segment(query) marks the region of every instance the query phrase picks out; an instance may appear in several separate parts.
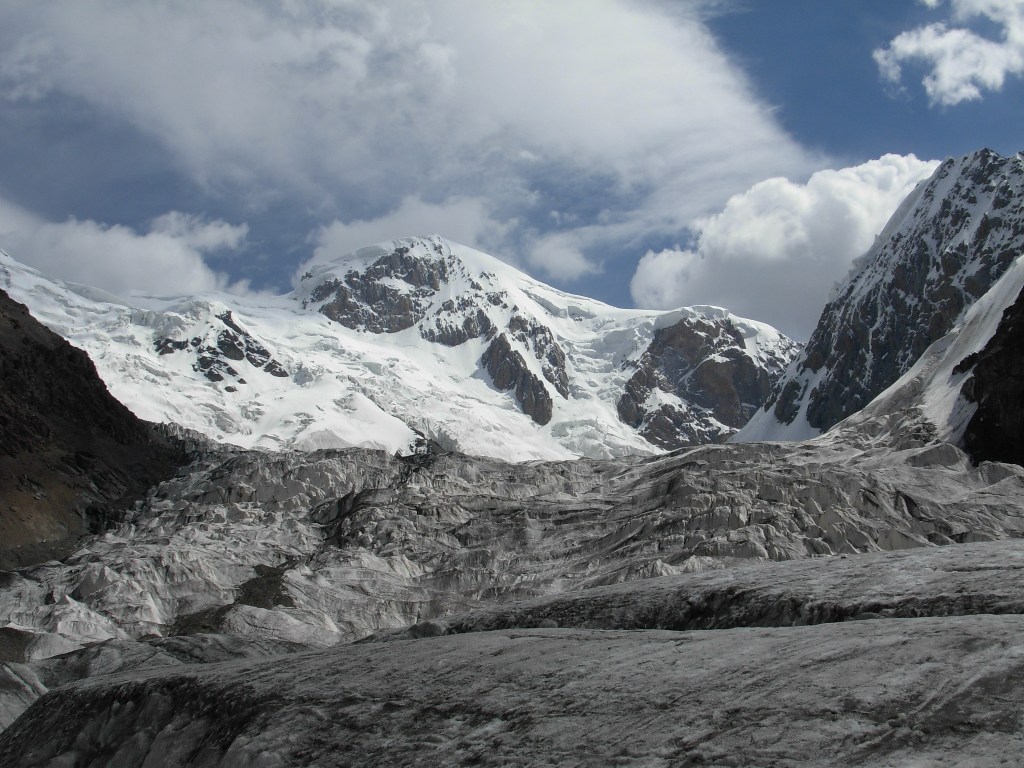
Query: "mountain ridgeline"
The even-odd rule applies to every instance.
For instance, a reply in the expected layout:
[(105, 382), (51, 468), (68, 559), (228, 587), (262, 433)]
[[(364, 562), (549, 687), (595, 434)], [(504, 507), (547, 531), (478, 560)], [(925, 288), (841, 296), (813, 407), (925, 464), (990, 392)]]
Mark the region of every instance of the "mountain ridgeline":
[(780, 380), (772, 397), (736, 439), (750, 441), (762, 439), (800, 439), (820, 433), (861, 409), (908, 371), (929, 346), (954, 329), (970, 307), (994, 285), (1024, 250), (1024, 159), (1020, 154), (1007, 158), (985, 149), (964, 157), (947, 160), (904, 201), (846, 281), (835, 290), (805, 348)]
[(116, 299), (92, 290), (50, 280), (6, 257), (0, 257), (0, 282), (29, 302), (45, 323), (91, 354), (106, 385), (145, 420), (176, 423), (215, 439), (248, 448), (301, 449), (360, 447), (406, 452), (419, 440), (428, 439), (450, 450), (515, 460), (656, 454), (659, 450), (726, 440), (759, 408), (799, 347), (770, 326), (741, 318), (714, 306), (667, 311), (623, 310), (558, 291), (485, 254), (432, 236), (389, 242), (311, 266), (291, 293), (273, 298), (208, 294), (193, 297)]

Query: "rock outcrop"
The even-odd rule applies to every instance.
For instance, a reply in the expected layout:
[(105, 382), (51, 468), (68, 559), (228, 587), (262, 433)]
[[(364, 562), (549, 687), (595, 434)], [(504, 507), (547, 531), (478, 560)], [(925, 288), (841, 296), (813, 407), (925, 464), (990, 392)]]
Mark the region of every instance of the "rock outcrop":
[(530, 369), (520, 352), (512, 349), (506, 334), (502, 333), (490, 343), (481, 360), (495, 387), (501, 390), (514, 390), (516, 399), (524, 412), (540, 425), (545, 425), (551, 420), (553, 407), (552, 398), (543, 383)]
[(154, 342), (154, 347), (159, 356), (188, 351), (195, 359), (191, 367), (212, 383), (227, 381), (228, 388), (246, 384), (246, 380), (230, 363), (246, 361), (255, 369), (280, 378), (287, 378), (290, 374), (272, 355), (262, 343), (236, 323), (230, 310), (224, 310), (218, 314), (214, 314), (203, 334), (184, 339), (161, 337)]
[(756, 361), (748, 352), (742, 331), (728, 315), (716, 317), (711, 313), (694, 317), (684, 317), (674, 324), (657, 330), (644, 353), (634, 364), (635, 370), (617, 404), (620, 419), (635, 428), (651, 443), (665, 449), (722, 441), (744, 425), (766, 400), (789, 361), (797, 351), (797, 346), (785, 340)]
[[(409, 246), (399, 245), (390, 252), (382, 256), (362, 271), (350, 270), (343, 279), (329, 279), (316, 286), (311, 293), (309, 301), (318, 305), (318, 310), (332, 320), (352, 329), (364, 329), (373, 333), (394, 333), (411, 327), (423, 319), (430, 304), (429, 300), (449, 278), (449, 263), (446, 259), (425, 258), (411, 254)], [(390, 281), (400, 281), (409, 287), (401, 289), (392, 285)]]

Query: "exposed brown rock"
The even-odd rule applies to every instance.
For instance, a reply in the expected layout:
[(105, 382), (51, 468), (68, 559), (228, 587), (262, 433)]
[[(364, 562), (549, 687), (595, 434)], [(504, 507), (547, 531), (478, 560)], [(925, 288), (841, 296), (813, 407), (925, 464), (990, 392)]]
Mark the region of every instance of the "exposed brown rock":
[(65, 555), (89, 528), (101, 528), (108, 518), (155, 483), (171, 474), (185, 455), (109, 394), (86, 354), (72, 346), (34, 320), (25, 308), (0, 291), (0, 568), (10, 568)]

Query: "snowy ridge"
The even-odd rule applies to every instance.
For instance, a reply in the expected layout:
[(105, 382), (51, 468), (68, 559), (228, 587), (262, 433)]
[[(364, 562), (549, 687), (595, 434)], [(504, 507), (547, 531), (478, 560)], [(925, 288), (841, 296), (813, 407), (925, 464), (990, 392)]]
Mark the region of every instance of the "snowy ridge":
[(1024, 158), (1019, 154), (1006, 159), (987, 149), (961, 158), (947, 160), (903, 202), (869, 251), (859, 260), (844, 283), (834, 291), (805, 349), (783, 376), (772, 398), (733, 441), (798, 440), (818, 434), (859, 410), (908, 371), (929, 346), (963, 320), (967, 311), (1000, 277), (1024, 248)]
[[(771, 327), (738, 318), (719, 308), (694, 308), (665, 312), (620, 309), (551, 288), (492, 257), (436, 236), (383, 243), (311, 267), (291, 293), (282, 296), (210, 294), (185, 297), (116, 296), (50, 279), (0, 254), (0, 284), (47, 326), (90, 354), (109, 390), (142, 418), (157, 422), (173, 422), (218, 440), (247, 448), (300, 449), (359, 447), (409, 452), (417, 440), (432, 439), (446, 449), (519, 460), (652, 454), (660, 448), (619, 416), (618, 403), (657, 331), (667, 326), (703, 324), (701, 333), (715, 338), (687, 364), (696, 369), (725, 349), (742, 375), (775, 380), (797, 347)], [(659, 385), (685, 409), (688, 428), (668, 436), (680, 444), (724, 439), (743, 423), (724, 423), (711, 397), (677, 390), (664, 380)]]

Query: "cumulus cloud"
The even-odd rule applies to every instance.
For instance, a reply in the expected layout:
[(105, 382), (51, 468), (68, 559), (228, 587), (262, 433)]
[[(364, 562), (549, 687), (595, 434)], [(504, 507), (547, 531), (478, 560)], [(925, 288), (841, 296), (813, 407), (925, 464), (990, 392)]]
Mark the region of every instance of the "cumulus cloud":
[[(902, 33), (892, 40), (887, 47), (876, 50), (873, 55), (884, 80), (897, 85), (901, 81), (903, 64), (907, 62), (921, 62), (929, 69), (922, 82), (932, 104), (954, 105), (964, 101), (981, 99), (983, 90), (998, 91), (1002, 88), (1007, 77), (1024, 75), (1024, 3), (1020, 0), (951, 0), (952, 21), (961, 26), (950, 26), (944, 22), (937, 22)], [(964, 25), (978, 19), (984, 19), (1000, 27), (1001, 35), (998, 39), (986, 38)], [(940, 0), (921, 0), (924, 4), (936, 10), (941, 4)]]
[[(83, 102), (130, 125), (171, 152), (182, 172), (208, 190), (267, 206), (275, 199), (298, 199), (343, 231), (376, 239), (411, 234), (400, 212), (409, 200), (478, 199), (486, 217), (510, 224), (501, 252), (544, 275), (570, 279), (598, 268), (592, 249), (647, 234), (679, 232), (694, 217), (708, 214), (735, 192), (770, 174), (807, 174), (821, 163), (789, 138), (713, 38), (699, 15), (708, 2), (674, 4), (628, 0), (505, 0), (483, 3), (472, 0), (296, 0), (286, 3), (228, 0), (216, 2), (81, 0), (63, 3), (9, 0), (0, 13), (0, 92), (15, 104), (53, 94)], [(619, 212), (614, 223), (584, 216), (555, 220), (547, 213), (567, 209), (582, 197)], [(436, 224), (425, 228), (459, 240), (460, 235)]]
[(662, 308), (708, 303), (724, 306), (741, 315), (769, 322), (796, 338), (805, 340), (811, 331), (831, 286), (845, 275), (853, 259), (865, 252), (902, 200), (938, 166), (936, 161), (921, 161), (913, 156), (888, 155), (854, 167), (816, 172), (802, 185), (780, 177), (762, 181), (729, 199), (722, 211), (696, 221), (696, 237), (692, 247), (649, 252), (641, 261), (631, 282), (631, 293), (639, 306)]
[(158, 294), (185, 294), (213, 290), (246, 291), (245, 283), (230, 284), (227, 276), (210, 269), (204, 258), (219, 251), (236, 249), (243, 242), (247, 231), (246, 225), (232, 225), (222, 221), (209, 221), (177, 212), (171, 212), (153, 221), (148, 232), (140, 232), (128, 227), (72, 218), (62, 222), (47, 221), (6, 200), (0, 199), (0, 246), (12, 256), (50, 276), (103, 289), (116, 295), (125, 295), (135, 290)]

